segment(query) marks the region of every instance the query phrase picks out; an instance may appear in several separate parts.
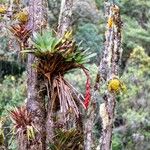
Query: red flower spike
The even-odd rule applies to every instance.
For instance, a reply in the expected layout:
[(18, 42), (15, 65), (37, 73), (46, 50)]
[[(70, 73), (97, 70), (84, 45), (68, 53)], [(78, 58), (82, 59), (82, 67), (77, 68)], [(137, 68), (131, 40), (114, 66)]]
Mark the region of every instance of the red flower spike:
[(87, 109), (89, 105), (91, 97), (91, 92), (90, 79), (89, 72), (87, 70), (83, 69), (84, 72), (87, 77), (86, 85), (86, 89), (85, 96), (84, 104), (86, 108)]

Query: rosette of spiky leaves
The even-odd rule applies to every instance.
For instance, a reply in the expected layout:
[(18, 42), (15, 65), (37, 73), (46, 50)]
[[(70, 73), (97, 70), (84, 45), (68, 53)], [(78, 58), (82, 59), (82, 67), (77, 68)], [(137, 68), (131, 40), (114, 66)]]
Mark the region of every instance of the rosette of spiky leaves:
[(89, 50), (89, 49), (84, 50), (82, 46), (81, 48), (82, 41), (78, 44), (77, 45), (76, 41), (74, 41), (72, 33), (72, 29), (71, 31), (67, 31), (64, 35), (64, 37), (62, 39), (62, 45), (58, 48), (63, 52), (65, 52), (61, 55), (63, 55), (64, 58), (65, 56), (66, 61), (78, 63), (76, 64), (84, 64), (89, 62), (91, 60), (89, 59), (93, 57), (97, 54), (95, 53), (91, 53)]
[(92, 54), (89, 50), (85, 50), (85, 51), (81, 48), (80, 47), (80, 43), (78, 46), (75, 41), (71, 40), (65, 40), (58, 38), (50, 31), (44, 31), (41, 33), (34, 33), (33, 36), (32, 42), (35, 49), (31, 50), (24, 50), (23, 53), (33, 53), (38, 59), (38, 61), (36, 65), (34, 65), (40, 73), (44, 74), (44, 75), (48, 73), (52, 76), (53, 75), (64, 74), (68, 71), (75, 68), (79, 68), (82, 64), (87, 63), (90, 59), (90, 58), (95, 56), (95, 54)]
[(53, 140), (54, 140), (54, 143), (50, 143), (49, 146), (50, 149), (53, 150), (82, 150), (83, 148), (83, 133), (79, 131), (76, 129), (65, 130), (61, 129), (55, 129), (55, 135), (56, 135)]
[[(36, 33), (38, 32), (33, 33), (33, 36), (32, 43), (35, 49), (36, 50), (26, 50), (22, 52), (28, 53), (32, 53), (37, 57), (43, 60), (47, 60), (47, 61), (51, 60), (51, 56), (52, 57), (55, 55), (60, 55), (64, 58), (63, 61), (79, 64), (83, 64), (89, 62), (90, 58), (94, 57), (97, 54), (89, 52), (89, 49), (85, 50), (81, 47), (81, 43), (77, 44), (76, 43), (73, 39), (69, 40), (70, 39), (66, 40), (66, 38), (64, 35), (65, 41), (63, 38), (59, 38), (55, 35), (54, 35), (52, 31), (44, 31), (41, 33)], [(61, 58), (60, 60), (62, 60)]]
[(75, 62), (78, 64), (85, 64), (89, 62), (92, 57), (96, 56), (96, 53), (93, 53), (88, 50), (90, 49), (83, 50), (82, 46), (81, 48), (80, 45), (81, 44), (77, 45), (75, 51), (71, 53), (68, 53), (68, 55), (64, 56), (66, 59), (66, 61), (72, 62), (70, 61)]
[(27, 41), (30, 36), (32, 31), (30, 30), (32, 29), (28, 29), (26, 25), (20, 24), (16, 25), (12, 25), (9, 29), (17, 39), (19, 43), (19, 44), (23, 44), (23, 46), (25, 46)]
[(33, 124), (32, 123), (31, 114), (27, 111), (26, 107), (22, 106), (23, 107), (15, 108), (10, 112), (10, 116), (11, 120), (13, 123), (13, 130), (14, 134), (18, 136), (18, 138), (20, 138), (24, 137), (24, 134), (28, 140), (30, 139), (34, 139), (35, 137), (34, 132), (35, 128)]
[(50, 31), (44, 31), (41, 33), (34, 32), (33, 35), (32, 43), (35, 49), (34, 51), (30, 50), (27, 50), (23, 52), (32, 53), (37, 57), (42, 59), (49, 58), (56, 52), (58, 47), (61, 43), (61, 39), (58, 38), (54, 36), (52, 32)]

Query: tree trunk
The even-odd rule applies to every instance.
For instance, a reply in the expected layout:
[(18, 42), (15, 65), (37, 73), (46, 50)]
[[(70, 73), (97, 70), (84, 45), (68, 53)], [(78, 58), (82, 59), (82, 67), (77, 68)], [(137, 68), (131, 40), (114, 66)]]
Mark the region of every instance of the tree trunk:
[[(99, 74), (101, 82), (103, 82), (106, 84), (112, 79), (117, 76), (119, 75), (119, 65), (121, 57), (122, 50), (121, 47), (121, 30), (122, 24), (120, 16), (120, 12), (119, 7), (106, 1), (105, 4), (105, 14), (107, 22), (107, 30), (105, 34), (105, 47), (100, 65), (99, 70)], [(100, 150), (109, 150), (111, 149), (112, 137), (113, 126), (116, 97), (115, 93), (111, 92), (107, 90), (105, 93), (103, 98), (104, 102), (100, 107), (100, 114), (102, 121), (102, 127), (103, 127), (102, 131), (102, 135), (100, 141)]]
[(66, 31), (70, 31), (72, 27), (72, 14), (73, 0), (62, 0), (61, 3), (60, 16), (59, 14), (58, 28), (57, 33), (58, 31), (58, 37), (62, 37)]
[(96, 116), (95, 111), (95, 105), (96, 107), (95, 103), (94, 98), (95, 100), (94, 96), (91, 101), (91, 103), (87, 111), (88, 111), (87, 114), (87, 118), (85, 119), (84, 126), (84, 150), (90, 150), (92, 149), (93, 141), (93, 132), (95, 117)]
[[(36, 59), (33, 55), (29, 54), (28, 56), (27, 73), (28, 77), (27, 82), (27, 96), (28, 100), (27, 103), (27, 107), (28, 111), (32, 114), (32, 118), (34, 126), (35, 126), (38, 131), (36, 134), (36, 138), (35, 142), (30, 145), (29, 149), (40, 150), (45, 150), (46, 148), (46, 142), (45, 144), (46, 138), (45, 121), (46, 117), (45, 104), (44, 96), (45, 96), (43, 92), (44, 88), (43, 80), (38, 74), (35, 68), (34, 68), (31, 66), (35, 63)], [(46, 12), (46, 8), (45, 5), (44, 0), (29, 0), (29, 13), (30, 17), (28, 25), (30, 29), (32, 29), (33, 32), (37, 30), (41, 29), (42, 26), (46, 24), (46, 20), (45, 16)]]

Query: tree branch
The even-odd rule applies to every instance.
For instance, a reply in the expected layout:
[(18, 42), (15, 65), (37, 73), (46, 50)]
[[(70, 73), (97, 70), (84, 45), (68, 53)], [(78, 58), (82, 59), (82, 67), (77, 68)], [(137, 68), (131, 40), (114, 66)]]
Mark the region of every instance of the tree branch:
[[(45, 102), (44, 97), (45, 99), (45, 95), (42, 91), (44, 86), (43, 85), (43, 80), (38, 74), (35, 68), (32, 67), (36, 60), (35, 56), (34, 56), (31, 54), (28, 55), (27, 69), (27, 73), (28, 77), (27, 82), (27, 99), (28, 97), (27, 106), (28, 111), (32, 114), (32, 117), (33, 123), (38, 131), (36, 134), (36, 143), (31, 143), (30, 148), (28, 149), (32, 149), (45, 150), (46, 148), (45, 142), (46, 140), (45, 120), (46, 119)], [(28, 28), (32, 30), (33, 32), (40, 29), (44, 25), (46, 25), (46, 19), (44, 15), (46, 12), (46, 6), (43, 6), (43, 1), (45, 0), (29, 0), (29, 13), (30, 17), (29, 19)]]
[(57, 31), (58, 33), (58, 37), (62, 37), (65, 33), (67, 31), (71, 30), (72, 26), (72, 14), (73, 0), (62, 0), (61, 5), (60, 13), (59, 18), (58, 27)]
[[(110, 3), (106, 1), (105, 4), (105, 15), (107, 22), (107, 26), (105, 36), (105, 46), (100, 64), (99, 70), (99, 74), (101, 83), (107, 84), (109, 80), (110, 80), (119, 75), (119, 68), (122, 50), (121, 47), (121, 30), (122, 24), (120, 16), (120, 10), (118, 6)], [(103, 150), (109, 150), (111, 149), (112, 137), (113, 126), (116, 97), (115, 93), (114, 93), (107, 90), (106, 91), (103, 98), (104, 102), (100, 107), (100, 114), (102, 121), (102, 128), (103, 126), (102, 135), (100, 141), (100, 149)]]

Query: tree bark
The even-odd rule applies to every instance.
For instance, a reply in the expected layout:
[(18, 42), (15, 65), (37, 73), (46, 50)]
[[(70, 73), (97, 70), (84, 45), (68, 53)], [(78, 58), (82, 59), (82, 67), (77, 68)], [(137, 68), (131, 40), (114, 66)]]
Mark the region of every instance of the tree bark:
[[(31, 143), (30, 147), (27, 149), (38, 150), (45, 150), (46, 148), (46, 142), (45, 144), (46, 139), (45, 120), (46, 119), (45, 102), (44, 98), (45, 96), (43, 92), (43, 80), (38, 74), (35, 68), (34, 68), (31, 66), (35, 63), (36, 59), (33, 55), (29, 54), (28, 56), (27, 69), (27, 73), (28, 77), (27, 82), (27, 99), (28, 99), (27, 103), (27, 107), (28, 111), (32, 114), (32, 120), (34, 125), (38, 131), (36, 134), (36, 138), (35, 142)], [(46, 9), (44, 0), (29, 0), (29, 14), (30, 16), (28, 26), (33, 32), (38, 30), (42, 28), (43, 25), (46, 25), (46, 19), (45, 15), (46, 13)]]
[[(110, 80), (119, 75), (119, 68), (122, 50), (121, 47), (121, 30), (122, 24), (120, 16), (120, 10), (118, 6), (105, 1), (105, 14), (107, 22), (107, 29), (105, 35), (105, 47), (104, 49), (102, 58), (100, 63), (99, 72), (100, 81), (105, 84), (107, 84)], [(111, 149), (112, 137), (113, 126), (116, 97), (115, 93), (109, 92), (111, 91), (106, 90), (106, 91), (103, 98), (104, 102), (100, 107), (100, 114), (102, 121), (102, 127), (103, 127), (102, 131), (102, 135), (100, 141), (100, 150), (109, 150)]]
[(59, 16), (58, 27), (57, 34), (58, 32), (58, 37), (62, 37), (66, 31), (70, 31), (72, 27), (72, 14), (73, 0), (62, 0), (61, 3), (60, 15)]
[(94, 96), (91, 101), (91, 103), (87, 111), (87, 115), (86, 116), (87, 118), (85, 119), (84, 126), (84, 150), (91, 150), (93, 145), (93, 133), (94, 123), (96, 115), (95, 112), (96, 108), (96, 104), (94, 99), (96, 98)]

